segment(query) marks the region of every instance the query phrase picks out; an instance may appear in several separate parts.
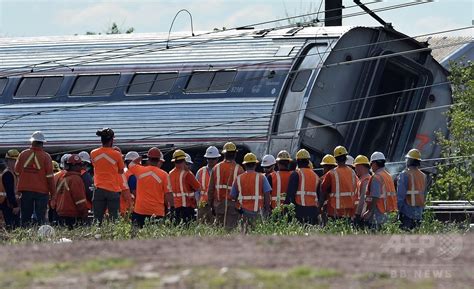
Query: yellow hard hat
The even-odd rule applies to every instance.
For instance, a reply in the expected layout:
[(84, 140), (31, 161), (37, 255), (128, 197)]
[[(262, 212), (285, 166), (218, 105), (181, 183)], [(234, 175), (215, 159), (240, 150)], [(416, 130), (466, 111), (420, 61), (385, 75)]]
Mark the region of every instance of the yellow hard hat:
[(232, 142), (227, 142), (223, 147), (222, 153), (232, 152), (236, 152), (237, 150), (237, 149), (236, 145)]
[(347, 149), (343, 146), (337, 146), (334, 150), (334, 157), (338, 157), (343, 155), (347, 155), (348, 153)]
[(370, 165), (370, 163), (368, 157), (367, 157), (363, 155), (358, 155), (355, 159), (353, 163), (354, 167), (356, 165), (360, 165), (364, 164), (366, 165)]
[(5, 156), (5, 159), (11, 159), (15, 160), (17, 159), (19, 155), (19, 151), (15, 149), (12, 149), (8, 150)]
[(290, 154), (285, 150), (280, 151), (277, 155), (277, 157), (276, 161), (290, 161), (292, 160)]
[(328, 154), (324, 156), (321, 163), (319, 164), (323, 166), (324, 165), (332, 165), (337, 166), (336, 160), (334, 156), (329, 154)]
[(54, 173), (59, 172), (61, 170), (58, 162), (57, 162), (53, 160), (52, 162), (53, 170)]
[(421, 152), (417, 149), (411, 149), (407, 154), (405, 157), (407, 158), (421, 161)]
[(252, 153), (248, 153), (244, 156), (243, 163), (241, 164), (253, 163), (257, 163), (258, 161), (256, 155)]
[(300, 149), (297, 153), (296, 155), (296, 159), (299, 160), (308, 159), (308, 160), (310, 159), (310, 155), (308, 151), (304, 149)]
[(174, 151), (173, 156), (172, 162), (173, 162), (186, 159), (186, 155), (184, 151), (179, 149)]

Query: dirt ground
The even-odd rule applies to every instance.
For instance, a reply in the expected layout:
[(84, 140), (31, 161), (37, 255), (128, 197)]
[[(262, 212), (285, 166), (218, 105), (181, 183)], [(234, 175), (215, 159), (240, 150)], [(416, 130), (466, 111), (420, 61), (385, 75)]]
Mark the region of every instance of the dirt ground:
[(415, 235), (391, 236), (317, 236), (295, 237), (259, 236), (234, 236), (215, 238), (188, 237), (153, 240), (111, 241), (86, 241), (58, 244), (37, 244), (0, 247), (0, 288), (234, 288), (343, 288), (347, 289), (372, 288), (473, 288), (474, 280), (474, 233), (465, 236), (455, 235), (425, 236)]

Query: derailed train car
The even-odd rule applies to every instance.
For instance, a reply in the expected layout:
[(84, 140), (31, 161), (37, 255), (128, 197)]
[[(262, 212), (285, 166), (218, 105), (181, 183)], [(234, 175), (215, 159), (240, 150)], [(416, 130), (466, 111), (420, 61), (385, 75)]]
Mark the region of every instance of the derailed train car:
[(103, 127), (112, 127), (116, 132), (117, 144), (125, 149), (142, 150), (154, 145), (165, 148), (181, 147), (198, 155), (210, 144), (220, 145), (229, 140), (236, 142), (244, 151), (249, 150), (261, 155), (267, 152), (275, 154), (282, 148), (294, 153), (301, 147), (308, 148), (316, 162), (337, 145), (344, 144), (352, 154), (369, 154), (376, 149), (385, 152), (389, 160), (398, 161), (412, 147), (418, 147), (426, 159), (439, 156), (439, 149), (435, 144), (436, 132), (446, 133), (445, 109), (423, 110), (451, 103), (451, 90), (447, 83), (446, 72), (432, 57), (426, 45), (393, 30), (381, 27), (297, 27), (277, 30), (234, 30), (191, 37), (187, 34), (173, 34), (168, 43), (166, 34), (141, 34), (21, 38), (4, 38), (0, 45), (0, 150), (25, 147), (32, 131), (43, 130), (48, 138), (48, 151), (55, 152), (89, 149), (99, 143), (94, 130)]

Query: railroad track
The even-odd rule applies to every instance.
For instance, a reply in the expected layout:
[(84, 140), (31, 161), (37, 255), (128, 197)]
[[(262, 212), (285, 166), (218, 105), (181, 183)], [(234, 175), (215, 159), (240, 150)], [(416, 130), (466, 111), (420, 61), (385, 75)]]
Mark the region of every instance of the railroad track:
[(460, 200), (458, 201), (430, 201), (426, 207), (426, 210), (433, 212), (437, 220), (447, 222), (466, 222), (467, 220), (471, 223), (474, 223), (474, 202)]

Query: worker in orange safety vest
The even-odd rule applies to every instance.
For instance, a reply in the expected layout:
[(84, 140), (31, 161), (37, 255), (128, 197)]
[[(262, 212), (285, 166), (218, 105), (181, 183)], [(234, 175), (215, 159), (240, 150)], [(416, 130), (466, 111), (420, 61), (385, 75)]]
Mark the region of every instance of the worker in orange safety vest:
[(87, 219), (88, 213), (88, 209), (86, 205), (86, 196), (84, 184), (80, 174), (82, 167), (82, 159), (76, 154), (72, 154), (66, 161), (66, 173), (59, 177), (56, 190), (57, 192), (56, 205), (56, 209), (59, 219), (58, 224), (67, 226), (70, 229), (81, 224), (83, 220)]
[(423, 210), (425, 205), (427, 181), (426, 175), (419, 169), (421, 164), (421, 152), (416, 149), (411, 149), (406, 156), (406, 164), (407, 168), (398, 176), (397, 187), (398, 206), (399, 214), (399, 219), (401, 223), (401, 228), (405, 230), (411, 230), (421, 225)]
[(319, 212), (318, 196), (317, 192), (319, 184), (319, 177), (310, 167), (310, 160), (311, 156), (307, 150), (301, 149), (296, 153), (297, 168), (290, 176), (285, 203), (286, 204), (294, 204), (295, 206), (296, 219), (304, 224), (316, 225), (317, 223)]
[(271, 197), (271, 209), (277, 208), (283, 205), (286, 197), (289, 180), (292, 173), (290, 170), (290, 163), (292, 160), (290, 154), (285, 150), (281, 150), (277, 155), (276, 161), (278, 170), (271, 173), (266, 176), (272, 188)]
[(345, 147), (339, 146), (334, 149), (334, 156), (337, 163), (337, 167), (328, 172), (321, 184), (321, 193), (322, 201), (327, 201), (327, 213), (328, 217), (336, 219), (337, 218), (342, 218), (349, 219), (354, 217), (355, 211), (354, 202), (358, 178), (357, 178), (356, 174), (352, 168), (346, 165), (347, 157), (348, 153)]
[(133, 159), (128, 166), (128, 171), (135, 176), (137, 181), (136, 186), (136, 194), (135, 203), (132, 215), (132, 223), (140, 228), (144, 226), (146, 222), (156, 221), (165, 217), (167, 209), (174, 210), (173, 199), (169, 182), (169, 175), (163, 170), (159, 168), (162, 162), (162, 153), (158, 148), (153, 147), (148, 150), (147, 156), (148, 160), (145, 165), (140, 164), (143, 159), (135, 152), (129, 152), (126, 160)]
[(206, 149), (205, 157), (207, 162), (207, 165), (200, 168), (196, 174), (196, 178), (199, 182), (201, 186), (200, 193), (197, 198), (198, 208), (197, 216), (199, 221), (209, 224), (214, 222), (214, 216), (213, 216), (210, 204), (208, 202), (208, 197), (207, 193), (209, 188), (210, 178), (212, 170), (217, 164), (221, 155), (218, 150), (215, 146), (211, 146)]
[(263, 218), (264, 210), (269, 211), (270, 207), (270, 199), (271, 187), (264, 175), (255, 171), (258, 162), (255, 154), (251, 153), (247, 153), (244, 157), (243, 165), (244, 165), (246, 171), (242, 174), (237, 176), (236, 180), (234, 182), (231, 193), (231, 197), (238, 202), (243, 222), (243, 232), (247, 232), (249, 226), (254, 227), (256, 220)]
[(235, 202), (230, 195), (233, 183), (237, 177), (239, 175), (243, 173), (243, 168), (235, 162), (235, 160), (237, 153), (237, 148), (235, 144), (231, 142), (229, 142), (224, 145), (222, 152), (224, 156), (224, 160), (216, 165), (212, 170), (208, 190), (208, 201), (216, 215), (216, 222), (220, 225), (222, 225), (229, 231), (237, 227), (239, 218), (239, 212)]
[(397, 212), (397, 199), (396, 192), (393, 180), (391, 176), (385, 168), (385, 164), (386, 160), (384, 154), (380, 152), (374, 152), (371, 156), (370, 160), (372, 172), (374, 173), (369, 180), (365, 201), (366, 205), (366, 211), (362, 213), (362, 218), (367, 226), (372, 229), (379, 229), (381, 225), (387, 221), (387, 213), (393, 212)]
[(172, 161), (175, 166), (169, 173), (171, 188), (173, 194), (175, 209), (175, 215), (177, 223), (188, 223), (196, 219), (195, 213), (196, 205), (196, 198), (201, 186), (192, 173), (187, 167), (186, 160), (186, 153), (182, 150), (179, 149), (174, 152)]
[(358, 227), (362, 227), (363, 225), (361, 217), (362, 213), (367, 210), (365, 200), (366, 195), (368, 187), (369, 180), (371, 176), (370, 169), (370, 164), (369, 160), (366, 156), (362, 155), (358, 155), (353, 162), (358, 179), (357, 186), (355, 202), (354, 204), (356, 209), (355, 214), (354, 224)]

